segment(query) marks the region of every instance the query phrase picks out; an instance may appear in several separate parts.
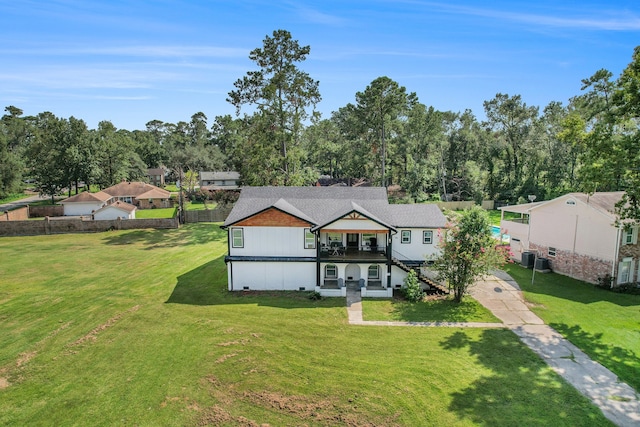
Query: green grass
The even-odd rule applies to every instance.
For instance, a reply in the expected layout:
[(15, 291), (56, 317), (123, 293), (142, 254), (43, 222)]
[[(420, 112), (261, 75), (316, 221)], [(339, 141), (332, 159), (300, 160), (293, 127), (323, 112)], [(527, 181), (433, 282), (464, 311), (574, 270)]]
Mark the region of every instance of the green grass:
[(178, 192), (179, 190), (179, 188), (174, 184), (166, 184), (164, 187), (165, 190), (172, 192)]
[[(487, 210), (489, 217), (491, 225), (501, 226), (500, 225), (500, 224), (502, 212), (501, 210)], [(504, 212), (504, 218), (507, 219), (511, 219), (520, 218), (520, 214), (515, 213), (511, 212)]]
[(24, 198), (29, 197), (29, 195), (24, 193), (18, 193), (16, 194), (10, 194), (4, 197), (5, 198), (0, 198), (0, 204), (10, 203)]
[(136, 213), (136, 219), (165, 218), (173, 218), (175, 215), (177, 210), (176, 206), (172, 208), (145, 209), (140, 209), (136, 210), (135, 215)]
[(413, 303), (400, 299), (363, 299), (363, 314), (364, 320), (423, 322), (501, 322), (493, 314), (472, 298), (464, 298), (461, 304), (456, 303), (450, 298), (424, 301), (424, 302)]
[(205, 206), (205, 204), (201, 202), (186, 202), (186, 205), (185, 210), (203, 210), (207, 209), (212, 210), (213, 208), (214, 210), (217, 205), (217, 203), (213, 201), (208, 201)]
[(507, 272), (515, 279), (523, 290), (527, 300), (533, 303), (532, 310), (547, 323), (577, 346), (592, 358), (608, 368), (636, 390), (640, 392), (640, 295), (619, 294), (597, 288), (592, 285), (557, 274), (544, 274), (536, 273), (534, 284), (531, 284), (532, 271), (514, 264), (506, 267)]
[(275, 426), (377, 425), (394, 426), (440, 425), (453, 426), (596, 426), (611, 425), (593, 405), (563, 381), (509, 330), (353, 326), (348, 324), (344, 298), (310, 301), (304, 293), (229, 294), (226, 290), (226, 237), (216, 224), (193, 224), (174, 230), (140, 230), (0, 239), (0, 425), (58, 426), (73, 425), (210, 425), (223, 426), (268, 424)]

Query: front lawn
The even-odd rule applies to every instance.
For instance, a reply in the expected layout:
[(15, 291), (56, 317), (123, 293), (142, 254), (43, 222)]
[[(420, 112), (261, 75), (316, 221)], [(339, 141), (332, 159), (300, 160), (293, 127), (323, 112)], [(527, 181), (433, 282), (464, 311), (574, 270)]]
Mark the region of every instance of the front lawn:
[(402, 299), (363, 299), (363, 320), (401, 321), (414, 322), (480, 322), (501, 323), (492, 313), (471, 297), (467, 297), (459, 304), (449, 298), (430, 300), (416, 303), (412, 303)]
[(596, 288), (592, 285), (557, 274), (546, 274), (536, 273), (534, 284), (531, 284), (532, 270), (525, 269), (516, 264), (506, 265), (506, 270), (518, 283), (523, 290), (526, 299), (532, 303), (531, 309), (547, 323), (577, 346), (592, 358), (608, 368), (636, 390), (640, 392), (640, 295), (619, 294)]
[(458, 426), (611, 426), (595, 406), (564, 382), (509, 330), (354, 326), (348, 324), (344, 297), (311, 302), (306, 293), (229, 293), (226, 289), (226, 236), (217, 224), (190, 224), (174, 230), (136, 230), (99, 233), (0, 238), (0, 425), (58, 426), (63, 425), (203, 425), (414, 426), (435, 425)]

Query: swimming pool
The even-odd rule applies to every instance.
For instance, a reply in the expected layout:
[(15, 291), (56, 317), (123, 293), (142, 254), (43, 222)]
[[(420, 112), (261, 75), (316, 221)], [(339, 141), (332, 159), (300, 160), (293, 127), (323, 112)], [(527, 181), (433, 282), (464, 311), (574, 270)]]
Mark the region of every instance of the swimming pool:
[[(492, 236), (496, 239), (500, 239), (500, 227), (498, 226), (492, 226)], [(510, 236), (506, 234), (503, 234), (502, 237), (502, 241), (510, 241)]]

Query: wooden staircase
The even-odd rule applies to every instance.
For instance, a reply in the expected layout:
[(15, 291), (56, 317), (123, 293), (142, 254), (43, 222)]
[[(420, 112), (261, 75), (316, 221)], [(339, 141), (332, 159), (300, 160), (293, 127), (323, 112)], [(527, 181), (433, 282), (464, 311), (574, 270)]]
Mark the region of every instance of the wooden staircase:
[(419, 281), (429, 286), (431, 290), (427, 290), (427, 293), (435, 293), (443, 295), (450, 293), (449, 289), (445, 286), (442, 285), (423, 275), (420, 270), (420, 266), (412, 267), (407, 265), (395, 257), (391, 257), (392, 264), (398, 267), (407, 272), (414, 271)]

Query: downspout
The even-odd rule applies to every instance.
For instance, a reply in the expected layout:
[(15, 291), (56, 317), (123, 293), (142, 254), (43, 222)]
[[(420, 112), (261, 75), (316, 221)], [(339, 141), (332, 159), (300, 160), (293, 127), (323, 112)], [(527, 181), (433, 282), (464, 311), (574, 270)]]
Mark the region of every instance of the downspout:
[(317, 230), (316, 239), (316, 287), (320, 287), (320, 269), (321, 271), (320, 256), (321, 253), (320, 248), (320, 230)]
[[(619, 261), (619, 254), (621, 238), (621, 228), (619, 227), (617, 228), (616, 237), (615, 254), (614, 259), (612, 263), (611, 270), (611, 278), (613, 279), (615, 276), (615, 268)], [(612, 280), (611, 286), (613, 286), (613, 282)]]
[(579, 218), (577, 214), (575, 219), (574, 234), (572, 252), (572, 257), (570, 271), (570, 277), (574, 277), (573, 274), (573, 270), (575, 258), (575, 252), (577, 236), (578, 220)]

